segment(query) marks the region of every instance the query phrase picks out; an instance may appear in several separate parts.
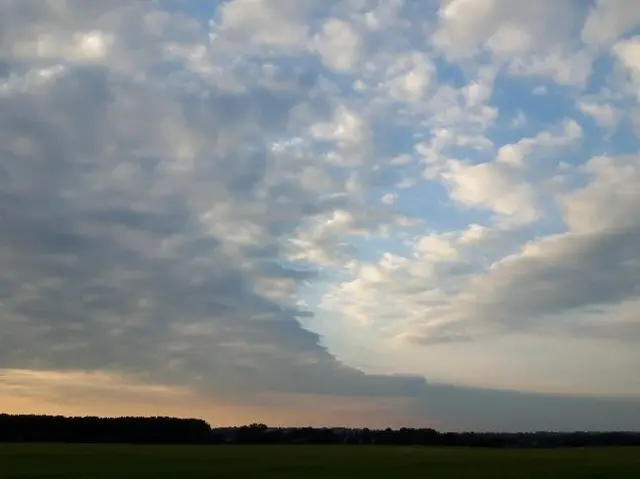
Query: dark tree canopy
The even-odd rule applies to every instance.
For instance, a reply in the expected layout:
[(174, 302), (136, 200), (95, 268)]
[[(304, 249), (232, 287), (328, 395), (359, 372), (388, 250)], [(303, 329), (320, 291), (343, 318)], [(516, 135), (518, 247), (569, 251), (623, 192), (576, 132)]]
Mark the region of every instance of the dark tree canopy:
[(577, 447), (600, 446), (640, 446), (640, 432), (574, 432), (570, 433), (550, 432), (522, 433), (442, 433), (430, 428), (372, 429), (298, 427), (294, 428), (271, 428), (261, 422), (239, 427), (213, 428), (202, 419), (182, 419), (167, 417), (121, 417), (113, 418), (46, 416), (42, 415), (14, 415), (0, 414), (0, 442), (57, 442), (82, 443), (197, 444), (312, 444), (413, 445), (510, 448), (519, 447)]

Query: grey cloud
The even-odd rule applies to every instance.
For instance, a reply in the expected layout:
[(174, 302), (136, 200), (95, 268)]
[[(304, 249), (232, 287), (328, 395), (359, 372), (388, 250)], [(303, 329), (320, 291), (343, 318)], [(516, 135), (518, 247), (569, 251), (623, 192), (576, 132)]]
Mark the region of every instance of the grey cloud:
[(500, 308), (501, 316), (507, 321), (516, 316), (535, 319), (550, 314), (556, 314), (593, 305), (611, 304), (635, 296), (640, 286), (640, 265), (637, 261), (640, 238), (640, 227), (617, 231), (609, 231), (601, 233), (569, 235), (557, 238), (548, 244), (541, 244), (541, 254), (517, 259), (512, 262), (507, 261), (490, 274), (493, 287), (497, 286), (495, 294), (478, 292), (479, 315), (496, 316), (491, 314), (491, 307)]
[[(280, 260), (280, 240), (308, 217), (331, 210), (336, 205), (285, 172), (290, 168), (299, 168), (299, 160), (274, 157), (267, 149), (271, 137), (287, 130), (291, 108), (305, 101), (304, 84), (295, 83), (285, 91), (259, 87), (232, 92), (206, 84), (195, 94), (150, 71), (146, 80), (127, 77), (119, 67), (118, 52), (97, 65), (66, 64), (60, 75), (41, 84), (38, 91), (16, 90), (0, 96), (0, 189), (3, 224), (0, 237), (0, 367), (20, 368), (105, 370), (232, 395), (263, 391), (349, 395), (404, 396), (422, 392), (424, 380), (368, 375), (341, 365), (297, 319), (310, 313), (265, 297), (255, 289), (260, 282), (290, 281), (295, 286), (314, 277), (315, 271), (293, 269)], [(76, 9), (32, 2), (0, 3), (3, 21), (15, 22), (14, 28), (3, 31), (3, 52), (26, 65), (37, 58), (15, 51), (21, 41), (19, 26), (36, 21), (50, 27), (51, 35), (87, 28), (100, 12), (114, 19), (120, 6), (132, 7), (127, 23), (139, 19), (138, 42), (153, 38), (142, 16), (149, 14), (135, 2), (75, 4)], [(118, 31), (119, 22), (114, 20), (112, 33), (126, 37), (130, 32)], [(341, 193), (338, 180), (332, 193)]]
[[(638, 261), (640, 238), (640, 226), (585, 233), (567, 233), (541, 240), (531, 246), (536, 250), (503, 259), (486, 272), (477, 276), (456, 296), (452, 296), (442, 312), (449, 320), (445, 325), (416, 332), (410, 339), (424, 344), (450, 341), (469, 340), (482, 335), (522, 331), (602, 337), (603, 324), (593, 323), (588, 317), (590, 311), (599, 310), (601, 316), (614, 315), (613, 308), (620, 303), (637, 298), (640, 291), (640, 265)], [(640, 333), (640, 323), (633, 321), (615, 321), (613, 317), (606, 321), (607, 338), (625, 340)]]
[(459, 387), (440, 384), (432, 384), (427, 387), (428, 395), (417, 407), (418, 411), (428, 417), (436, 417), (452, 428), (465, 430), (504, 431), (520, 431), (635, 430), (640, 427), (640, 399), (631, 397), (626, 398), (585, 397), (527, 393), (512, 391)]
[[(108, 210), (88, 212), (86, 216), (86, 221), (93, 221), (104, 224), (112, 224), (121, 226), (132, 229), (138, 229), (160, 235), (180, 234), (187, 226), (188, 214), (185, 212), (154, 212), (136, 211), (131, 209), (117, 208)], [(209, 243), (208, 247), (214, 246)]]
[[(168, 44), (188, 45), (196, 38), (207, 34), (198, 22), (174, 10), (171, 14), (154, 8), (154, 3), (141, 0), (97, 0), (89, 3), (78, 0), (62, 2), (55, 0), (25, 0), (21, 2), (3, 0), (0, 4), (0, 9), (3, 13), (0, 23), (0, 58), (8, 58), (21, 63), (43, 65), (59, 62), (64, 64), (103, 63), (107, 60), (115, 71), (122, 73), (141, 73), (144, 68), (157, 63), (159, 58), (169, 58)], [(108, 40), (104, 58), (84, 58), (82, 52), (82, 36), (87, 34), (107, 35), (101, 39)]]

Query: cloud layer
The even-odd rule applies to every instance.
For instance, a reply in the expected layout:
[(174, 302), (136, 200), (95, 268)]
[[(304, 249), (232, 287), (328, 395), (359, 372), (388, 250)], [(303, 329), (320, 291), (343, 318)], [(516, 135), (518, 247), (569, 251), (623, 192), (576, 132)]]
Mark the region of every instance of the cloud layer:
[[(238, 0), (207, 3), (191, 1), (0, 1), (0, 367), (15, 374), (101, 374), (239, 403), (252, 396), (263, 398), (330, 397), (338, 401), (391, 401), (383, 418), (399, 407), (410, 420), (462, 427), (491, 427), (479, 419), (491, 406), (483, 394), (500, 394), (520, 412), (497, 424), (502, 428), (536, 427), (545, 413), (562, 418), (553, 394), (564, 393), (605, 414), (624, 395), (625, 414), (611, 418), (611, 424), (640, 423), (638, 382), (640, 323), (636, 313), (640, 300), (640, 158), (636, 152), (640, 123), (640, 22), (630, 1), (601, 0), (588, 7), (574, 2), (474, 1), (340, 1)], [(572, 366), (549, 371), (548, 383), (524, 379), (507, 365), (513, 352), (494, 344), (524, 344), (518, 363), (535, 378), (541, 375), (538, 344), (560, 343), (548, 361)], [(456, 414), (437, 401), (450, 388), (463, 404), (479, 397), (464, 424), (453, 424)], [(537, 392), (549, 395), (529, 417), (524, 406)], [(474, 371), (473, 360), (490, 362), (491, 372)], [(577, 411), (565, 424), (580, 427)], [(521, 393), (490, 392), (498, 386)], [(431, 380), (458, 386), (433, 386)]]

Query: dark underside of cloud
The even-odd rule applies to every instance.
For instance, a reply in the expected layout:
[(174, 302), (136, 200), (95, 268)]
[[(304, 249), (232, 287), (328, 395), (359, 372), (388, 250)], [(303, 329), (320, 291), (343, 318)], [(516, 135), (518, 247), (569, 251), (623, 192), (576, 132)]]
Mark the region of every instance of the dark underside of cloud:
[(470, 388), (439, 384), (429, 384), (425, 398), (420, 403), (420, 416), (437, 418), (449, 427), (462, 430), (507, 431), (569, 431), (586, 430), (605, 431), (616, 430), (632, 431), (640, 429), (640, 401), (635, 397), (625, 398), (583, 397), (567, 395), (539, 394), (477, 388)]

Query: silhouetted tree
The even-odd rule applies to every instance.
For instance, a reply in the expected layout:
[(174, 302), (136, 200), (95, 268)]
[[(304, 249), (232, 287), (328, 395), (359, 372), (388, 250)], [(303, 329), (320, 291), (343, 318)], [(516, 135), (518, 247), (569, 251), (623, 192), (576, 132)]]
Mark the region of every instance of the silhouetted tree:
[(0, 414), (0, 442), (57, 442), (179, 444), (305, 444), (404, 445), (487, 447), (497, 448), (619, 446), (640, 446), (640, 432), (591, 432), (558, 433), (552, 432), (520, 433), (442, 433), (430, 428), (403, 428), (396, 430), (389, 428), (382, 430), (339, 428), (271, 428), (261, 423), (253, 423), (245, 426), (213, 429), (203, 420), (162, 417), (121, 417), (115, 418), (14, 415)]
[(163, 417), (120, 417), (116, 418), (74, 417), (70, 418), (59, 416), (0, 415), (0, 440), (18, 442), (82, 442), (103, 443), (107, 442), (138, 443), (207, 443), (212, 429), (205, 421), (197, 419), (182, 419)]

